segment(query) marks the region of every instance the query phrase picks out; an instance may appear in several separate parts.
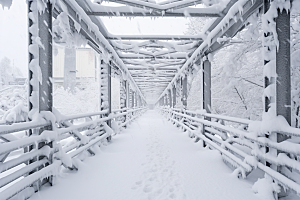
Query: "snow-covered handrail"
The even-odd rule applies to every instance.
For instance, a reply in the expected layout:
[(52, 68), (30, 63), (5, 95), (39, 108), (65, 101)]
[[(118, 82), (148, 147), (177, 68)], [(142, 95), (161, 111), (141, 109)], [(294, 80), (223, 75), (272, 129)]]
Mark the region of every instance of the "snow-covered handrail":
[(137, 118), (147, 110), (147, 108), (143, 107), (142, 108), (138, 108), (130, 110), (129, 110), (125, 113), (121, 113), (121, 115), (126, 115), (126, 120), (122, 123), (120, 123), (119, 127), (126, 127), (127, 124), (129, 124)]
[(8, 134), (11, 133), (15, 132), (22, 131), (30, 129), (41, 128), (47, 126), (48, 126), (52, 123), (45, 121), (29, 121), (31, 122), (27, 122), (15, 123), (11, 125), (0, 125), (0, 135)]
[(251, 120), (239, 118), (227, 116), (215, 114), (208, 113), (207, 114), (205, 110), (195, 111), (191, 111), (187, 110), (177, 109), (175, 107), (174, 111), (179, 112), (184, 112), (189, 114), (198, 115), (210, 118), (213, 118), (218, 120), (222, 120), (230, 122), (238, 123), (239, 124), (243, 124), (248, 126), (251, 122), (255, 122), (252, 120)]
[(113, 113), (113, 117), (115, 118), (125, 115), (135, 112), (146, 109), (143, 107), (139, 108), (139, 107), (137, 108), (129, 108), (117, 110), (113, 110), (112, 113)]
[[(300, 146), (299, 142), (300, 136), (300, 131), (299, 129), (288, 126), (281, 117), (274, 119), (272, 127), (265, 127), (262, 122), (241, 119), (206, 113), (201, 111), (192, 111), (180, 109), (175, 109), (162, 107), (160, 110), (170, 121), (189, 133), (189, 136), (195, 139), (195, 143), (201, 140), (204, 146), (207, 145), (211, 148), (219, 151), (226, 162), (236, 168), (235, 172), (239, 173), (245, 178), (255, 167), (260, 169), (270, 176), (282, 186), (290, 189), (294, 191), (299, 195), (300, 193), (300, 185), (293, 180), (292, 174), (293, 173), (286, 169), (293, 169), (300, 173), (300, 164), (294, 157), (300, 156)], [(294, 136), (293, 140), (292, 138), (279, 143), (264, 136), (272, 133), (279, 133), (290, 136)], [(280, 153), (274, 155), (264, 152), (262, 147), (266, 147), (274, 149)], [(266, 166), (265, 161), (273, 165), (280, 166), (285, 170), (278, 171)], [(236, 127), (231, 124), (227, 125), (217, 120), (222, 120), (235, 123), (240, 125)], [(246, 146), (243, 148), (237, 148), (237, 145)], [(246, 147), (250, 150), (243, 151)], [(280, 126), (275, 126), (274, 124), (280, 124)], [(211, 118), (216, 119), (215, 123)]]
[(112, 129), (117, 133), (125, 127), (126, 127), (126, 125), (130, 123), (144, 113), (147, 109), (146, 107), (137, 107), (133, 108), (126, 108), (115, 110), (113, 110), (111, 115), (109, 116), (112, 117)]
[(77, 119), (88, 117), (97, 116), (103, 115), (108, 113), (108, 110), (107, 109), (99, 112), (88, 113), (73, 115), (67, 116), (63, 116), (59, 119), (62, 121), (72, 120)]
[[(49, 112), (45, 113), (41, 112), (41, 117), (33, 121), (0, 126), (0, 139), (5, 138), (4, 143), (0, 143), (0, 200), (5, 200), (10, 198), (17, 194), (26, 198), (32, 195), (35, 191), (32, 186), (38, 181), (50, 176), (55, 176), (61, 166), (65, 167), (72, 170), (78, 170), (77, 156), (80, 155), (82, 160), (82, 153), (86, 151), (91, 155), (97, 154), (100, 145), (109, 141), (112, 136), (117, 133), (113, 125), (116, 117), (126, 116), (117, 128), (124, 128), (129, 123), (141, 115), (146, 109), (145, 107), (129, 108), (117, 110), (118, 115), (121, 110), (121, 116), (115, 116), (113, 111), (109, 116), (106, 110), (93, 113), (88, 113), (69, 116), (60, 115), (55, 109), (53, 113)], [(27, 131), (31, 129), (34, 134), (30, 136), (26, 136), (22, 138), (13, 137), (13, 133), (21, 131)], [(10, 153), (16, 151), (21, 153), (18, 157), (9, 157)], [(111, 127), (108, 126), (110, 120), (111, 122)], [(52, 126), (51, 130), (46, 129)], [(8, 138), (17, 138), (12, 140)]]
[(127, 110), (132, 111), (134, 111), (136, 109), (142, 109), (145, 107), (135, 107), (133, 108), (125, 108), (112, 110), (112, 113), (122, 112)]

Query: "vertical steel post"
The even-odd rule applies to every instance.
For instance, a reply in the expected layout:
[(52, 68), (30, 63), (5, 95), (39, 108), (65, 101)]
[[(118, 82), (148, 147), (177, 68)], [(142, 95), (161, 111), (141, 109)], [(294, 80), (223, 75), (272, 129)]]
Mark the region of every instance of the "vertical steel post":
[[(181, 98), (182, 93), (181, 90), (182, 92), (181, 79), (178, 79), (176, 82), (176, 103), (177, 105), (177, 101), (182, 101), (182, 96)], [(183, 102), (179, 103), (180, 104)]]
[(101, 73), (101, 62), (100, 55), (98, 54), (96, 54), (96, 64), (97, 76), (99, 91), (100, 91), (99, 94), (99, 110), (101, 110), (102, 99), (101, 96), (101, 82), (102, 84), (101, 76), (102, 78)]
[(142, 100), (141, 96), (139, 94), (139, 105), (137, 106), (141, 107), (143, 103)]
[[(108, 114), (111, 114), (112, 108), (112, 95), (111, 88), (112, 90), (111, 83), (111, 69), (112, 65), (110, 60), (109, 63), (107, 65), (108, 71), (108, 75), (107, 73), (108, 77)], [(109, 120), (108, 123), (109, 126), (111, 126), (111, 120)]]
[(129, 86), (129, 82), (127, 81), (125, 81), (126, 95), (126, 108), (129, 108), (130, 106), (129, 101), (130, 99), (129, 98), (129, 93), (130, 93), (129, 89), (130, 91)]
[[(276, 81), (276, 114), (284, 117), (291, 126), (291, 70), (290, 72), (291, 67), (290, 63), (291, 61), (290, 46), (290, 11), (284, 10), (280, 11), (278, 8), (278, 16), (276, 19), (276, 31), (278, 36), (279, 44), (278, 50), (276, 52), (276, 72), (277, 76)], [(288, 139), (289, 136), (277, 133), (275, 137), (278, 143)], [(281, 192), (278, 195), (278, 197), (283, 197), (288, 195), (283, 188), (281, 188)], [(274, 167), (271, 168), (277, 168), (277, 171), (281, 171), (281, 167), (278, 166)], [(279, 151), (275, 152), (278, 156)]]
[[(274, 84), (275, 84), (275, 77), (266, 77), (265, 75), (264, 80), (264, 88), (267, 88), (269, 85)], [(266, 96), (265, 95), (264, 102), (264, 112), (268, 112), (270, 105), (274, 99), (269, 98)], [(268, 0), (264, 0), (264, 4), (263, 9), (264, 9), (264, 13), (266, 13), (270, 7), (270, 1)], [(264, 40), (270, 40), (272, 36), (270, 35), (273, 33), (269, 32), (265, 32), (264, 35)], [(262, 47), (266, 49), (263, 51), (267, 51), (270, 52), (271, 50), (269, 46), (264, 46)], [(264, 59), (264, 65), (267, 65), (270, 61), (269, 59)], [(267, 146), (267, 150), (268, 152), (268, 148)]]
[(128, 83), (129, 88), (128, 89), (129, 94), (128, 92), (128, 108), (130, 108), (132, 104), (131, 101), (131, 96), (132, 98), (130, 86)]
[(175, 108), (176, 104), (176, 89), (175, 84), (172, 89), (172, 96), (173, 94), (172, 99), (172, 107)]
[[(271, 32), (266, 32), (269, 30), (265, 30), (264, 35), (264, 41), (266, 41), (264, 45), (264, 51), (269, 54), (273, 51), (276, 51), (276, 62), (276, 66), (272, 65), (267, 67), (276, 67), (276, 74), (272, 74), (272, 77), (265, 77), (265, 88), (270, 87), (271, 83), (275, 85), (274, 89), (276, 90), (276, 96), (270, 99), (267, 97), (265, 97), (265, 112), (268, 112), (272, 102), (276, 104), (275, 113), (274, 117), (280, 115), (284, 117), (291, 126), (291, 89), (290, 54), (290, 14), (287, 10), (283, 9), (284, 10), (277, 9), (278, 17), (275, 19), (276, 23), (276, 28), (277, 36), (279, 44), (275, 50), (275, 41), (273, 41), (274, 45), (269, 47), (269, 44), (273, 36)], [(272, 133), (270, 136), (266, 135), (268, 137), (273, 141), (278, 142), (278, 143), (288, 139), (288, 136), (277, 133)], [(275, 149), (266, 147), (266, 152), (274, 156), (277, 156), (279, 152)], [(270, 7), (270, 3), (268, 0), (264, 0), (264, 13), (268, 12)], [(266, 165), (269, 166), (275, 170), (280, 172), (281, 168), (279, 166), (266, 162)], [(286, 192), (281, 187), (281, 192), (275, 198), (286, 196)], [(273, 61), (275, 60), (269, 60), (270, 56), (265, 57), (264, 64), (266, 65)]]
[(47, 7), (44, 13), (43, 14), (39, 14), (39, 18), (38, 22), (39, 26), (39, 36), (41, 40), (41, 42), (44, 46), (44, 50), (43, 48), (39, 48), (39, 65), (41, 69), (42, 75), (42, 80), (40, 85), (39, 96), (39, 110), (42, 111), (52, 111), (53, 101), (53, 92), (51, 78), (52, 80), (52, 33), (51, 35), (52, 29), (52, 5), (51, 3), (47, 3)]
[(134, 107), (137, 107), (137, 95), (135, 91), (134, 94)]
[(167, 94), (163, 95), (165, 96), (165, 101), (164, 106), (167, 106), (168, 104), (168, 98)]
[[(128, 109), (124, 112), (127, 112), (129, 108), (130, 104), (129, 103), (129, 81), (125, 80), (124, 85), (125, 83), (125, 108)], [(128, 118), (128, 117), (127, 113), (125, 116), (124, 114), (124, 122), (126, 122)], [(125, 127), (127, 127), (126, 124)]]
[[(266, 88), (272, 84), (276, 83), (275, 82), (275, 77), (269, 77), (265, 76), (264, 79), (264, 88)], [(264, 111), (266, 114), (269, 110), (271, 101), (271, 97), (264, 96)], [(270, 1), (268, 0), (264, 0), (263, 10), (264, 14), (267, 12), (270, 7)], [(263, 46), (264, 54), (268, 54), (272, 51), (271, 50), (268, 43), (264, 44), (263, 42)], [(264, 40), (267, 41), (271, 40), (272, 34), (273, 33), (269, 32), (264, 31)], [(268, 57), (264, 56), (264, 68), (270, 61)], [(270, 150), (268, 146), (264, 148), (267, 154)], [(266, 165), (268, 166), (272, 165), (268, 162), (266, 162)], [(268, 135), (264, 135), (268, 138), (270, 136)], [(275, 135), (273, 133), (273, 137), (274, 136), (276, 137), (276, 133)]]
[(105, 70), (107, 67), (106, 68), (106, 64), (102, 58), (100, 61), (100, 81), (99, 79), (100, 83), (100, 110), (104, 110), (106, 109), (105, 104), (105, 100), (106, 100), (105, 96), (107, 95), (107, 88), (105, 88), (105, 82), (107, 78), (105, 71)]
[[(265, 89), (272, 84), (276, 84), (276, 95), (275, 100), (271, 98), (265, 97), (265, 112), (269, 112), (270, 105), (272, 102), (276, 102), (276, 115), (280, 115), (284, 116), (288, 123), (291, 124), (291, 89), (290, 54), (290, 13), (284, 9), (282, 12), (278, 8), (278, 17), (274, 20), (276, 20), (276, 30), (278, 38), (279, 44), (278, 48), (276, 52), (276, 73), (277, 77), (265, 77)], [(280, 134), (272, 134), (272, 140), (276, 140), (277, 142), (281, 142), (288, 137)], [(268, 0), (264, 0), (264, 13), (266, 13), (270, 7), (270, 3)], [(271, 33), (269, 32), (264, 34), (265, 38), (271, 37)], [(271, 60), (264, 60), (264, 64), (267, 65)], [(266, 46), (266, 51), (271, 51), (270, 47)], [(267, 147), (267, 153), (269, 150)]]
[(211, 64), (209, 60), (205, 60), (203, 63), (203, 109), (205, 109), (207, 113), (210, 113), (211, 111)]
[(188, 98), (187, 94), (188, 90), (187, 92), (187, 75), (185, 75), (183, 79), (182, 77), (181, 85), (182, 83), (182, 101), (184, 109), (187, 109), (187, 96)]
[(168, 105), (171, 109), (172, 105), (172, 101), (171, 90), (172, 89), (168, 90)]
[[(38, 1), (34, 0), (28, 0), (28, 10), (29, 16), (28, 21), (29, 29), (29, 99), (29, 120), (31, 120), (34, 115), (42, 111), (48, 111), (52, 112), (53, 102), (52, 75), (52, 3), (48, 2), (45, 4), (45, 8), (44, 12), (38, 12), (36, 9)], [(34, 148), (39, 149), (46, 145), (50, 146), (52, 149), (53, 145), (51, 141), (50, 143), (45, 142), (41, 142), (36, 145), (38, 146), (33, 145), (29, 147), (29, 151)], [(38, 130), (30, 130), (28, 135), (37, 134), (41, 134), (45, 130), (52, 130), (52, 126), (48, 126)], [(49, 177), (37, 182), (34, 186), (37, 191), (44, 181), (52, 184), (53, 176)], [(45, 156), (38, 156), (37, 160), (43, 159)], [(49, 163), (53, 162), (52, 156), (49, 157)], [(37, 36), (40, 40), (40, 44), (37, 43)], [(29, 163), (33, 162), (37, 159), (33, 159)], [(40, 68), (41, 76), (40, 78), (39, 69)], [(36, 26), (36, 28), (32, 27)]]
[[(101, 62), (101, 86), (100, 90), (101, 94), (101, 110), (103, 110), (107, 109), (108, 111), (107, 115), (108, 117), (111, 112), (111, 62), (107, 63), (102, 59)], [(111, 126), (111, 120), (108, 120), (107, 122), (108, 126)], [(112, 137), (108, 137), (107, 140), (110, 141)], [(107, 84), (105, 83), (103, 82), (107, 82)]]
[(132, 108), (136, 107), (135, 106), (135, 93), (132, 89), (131, 97), (132, 95), (131, 99), (132, 103), (131, 101), (132, 105)]
[[(203, 62), (203, 79), (202, 77), (203, 84), (202, 88), (203, 94), (203, 109), (205, 109), (207, 113), (210, 113), (211, 111), (211, 64), (209, 60), (208, 59), (204, 61)], [(205, 126), (203, 123), (202, 125), (202, 134), (204, 135), (205, 130)], [(205, 119), (210, 121), (211, 119), (212, 118), (205, 117)], [(206, 145), (205, 141), (203, 141), (203, 147), (207, 146)]]
[[(112, 64), (110, 60), (109, 63), (107, 65), (107, 73), (108, 71), (107, 75), (108, 85), (107, 83), (108, 89), (107, 87), (108, 93), (108, 115), (110, 115), (112, 111), (112, 97), (111, 88), (112, 90), (111, 83), (111, 72)], [(107, 121), (108, 126), (111, 127), (111, 119)], [(107, 139), (108, 143), (109, 142), (111, 141), (111, 137), (110, 135)]]
[(120, 109), (122, 109), (126, 107), (126, 81), (121, 79), (120, 80), (120, 91), (119, 89), (120, 97)]
[[(276, 105), (277, 115), (281, 115), (284, 116), (288, 123), (291, 125), (291, 70), (290, 72), (291, 67), (290, 60), (291, 60), (290, 53), (290, 12), (288, 12), (284, 9), (281, 13), (278, 8), (278, 16), (276, 19), (276, 29), (278, 37), (279, 43), (279, 47), (276, 53), (276, 72), (277, 76), (276, 85)], [(278, 138), (280, 142), (287, 138)]]

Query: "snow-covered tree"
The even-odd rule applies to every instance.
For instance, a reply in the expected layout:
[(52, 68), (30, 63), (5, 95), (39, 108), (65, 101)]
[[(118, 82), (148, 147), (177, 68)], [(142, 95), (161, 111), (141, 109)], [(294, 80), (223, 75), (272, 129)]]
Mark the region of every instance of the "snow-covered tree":
[(292, 125), (296, 127), (300, 127), (300, 8), (299, 10), (300, 5), (300, 1), (293, 1), (293, 6), (291, 10), (291, 53), (292, 53), (291, 57), (291, 61), (292, 85), (292, 110), (293, 114), (292, 118), (293, 120)]
[(0, 82), (1, 82), (0, 85), (1, 88), (1, 85), (8, 85), (9, 82), (13, 80), (14, 77), (10, 59), (6, 57), (4, 57), (0, 62), (0, 73), (1, 77)]
[(187, 35), (197, 35), (201, 33), (202, 33), (202, 32), (206, 26), (211, 21), (213, 20), (209, 18), (203, 18), (191, 17), (193, 18), (189, 18), (189, 23), (187, 25), (187, 31), (184, 33)]
[(23, 76), (19, 68), (13, 66), (10, 59), (6, 57), (3, 57), (0, 62), (0, 89), (2, 85), (8, 85), (10, 81), (14, 81), (15, 78), (19, 77), (23, 77)]
[[(214, 58), (212, 62), (212, 112), (233, 116), (255, 119), (259, 119), (261, 115), (263, 106), (261, 97), (263, 93), (263, 60), (260, 50), (261, 46), (260, 33), (260, 20), (255, 16), (258, 21), (251, 23), (242, 31), (233, 38), (229, 38), (227, 42), (222, 49), (214, 53)], [(191, 19), (187, 34), (199, 34), (204, 32), (205, 28), (204, 22), (209, 22), (209, 20)], [(194, 80), (192, 85), (191, 90), (198, 91), (200, 94), (202, 90), (202, 75), (197, 75)], [(191, 108), (196, 108), (197, 106), (191, 104), (195, 103), (199, 104), (199, 94), (194, 95), (194, 92), (190, 92), (189, 99), (190, 99), (188, 107)], [(221, 39), (220, 42), (224, 42)], [(198, 73), (202, 73), (200, 70)]]

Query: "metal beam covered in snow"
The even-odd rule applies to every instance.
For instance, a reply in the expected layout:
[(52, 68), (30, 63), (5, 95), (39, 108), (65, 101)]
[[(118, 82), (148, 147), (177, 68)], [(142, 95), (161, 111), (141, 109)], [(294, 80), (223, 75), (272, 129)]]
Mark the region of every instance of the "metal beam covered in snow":
[(132, 0), (110, 0), (110, 2), (113, 2), (129, 6), (139, 8), (146, 9), (150, 11), (158, 11), (163, 12), (185, 8), (190, 6), (194, 6), (202, 3), (202, 0), (189, 0), (181, 1), (183, 0), (171, 1), (167, 2), (169, 3), (164, 4), (154, 3), (146, 1)]
[[(191, 7), (195, 5), (202, 4), (202, 0), (174, 0), (164, 1), (160, 3), (138, 0), (111, 0), (108, 2), (115, 2), (113, 6), (109, 3), (104, 4), (94, 3), (88, 0), (76, 0), (77, 4), (82, 10), (77, 9), (77, 13), (85, 13), (84, 20), (88, 18), (97, 26), (102, 35), (99, 37), (83, 24), (81, 32), (90, 40), (91, 45), (103, 52), (103, 47), (109, 53), (113, 54), (113, 61), (116, 66), (122, 66), (129, 73), (132, 80), (141, 91), (145, 95), (148, 91), (144, 89), (145, 84), (152, 85), (149, 79), (158, 80), (157, 85), (163, 86), (157, 88), (157, 98), (164, 96), (168, 90), (172, 89), (172, 85), (189, 69), (193, 68), (195, 62), (199, 63), (199, 59), (204, 56), (221, 48), (225, 43), (218, 43), (217, 39), (222, 36), (233, 37), (244, 25), (247, 18), (262, 5), (262, 0), (244, 1), (231, 0), (224, 9), (217, 8), (217, 6), (203, 7), (199, 6)], [(114, 35), (108, 32), (99, 16), (115, 16), (122, 17), (129, 16), (159, 16), (163, 17), (178, 16), (186, 16), (217, 17), (210, 27), (207, 28), (203, 35), (188, 36), (168, 35)], [(164, 84), (169, 81), (167, 88)], [(244, 12), (240, 13), (241, 6)], [(72, 16), (78, 20), (76, 15)], [(111, 48), (107, 49), (108, 44)]]
[(219, 13), (210, 13), (200, 12), (190, 13), (187, 15), (183, 12), (165, 12), (163, 16), (162, 15), (160, 12), (146, 12), (148, 13), (142, 12), (135, 12), (133, 13), (129, 11), (118, 12), (110, 11), (104, 12), (106, 11), (101, 11), (103, 12), (88, 12), (86, 13), (90, 16), (95, 16), (114, 17), (119, 17), (117, 16), (125, 17), (219, 17), (223, 15)]
[[(216, 17), (223, 16), (219, 9), (213, 8), (208, 8), (190, 7), (203, 3), (199, 0), (172, 0), (161, 3), (148, 2), (136, 0), (116, 0), (110, 1), (121, 5), (119, 6), (106, 6), (106, 4), (99, 4), (86, 0), (75, 0), (89, 18), (98, 26), (102, 34), (114, 49), (117, 55), (123, 62), (135, 81), (135, 82), (144, 94), (148, 92), (142, 88), (140, 79), (143, 77), (139, 77), (142, 72), (144, 80), (155, 79), (160, 80), (160, 85), (164, 87), (158, 87), (157, 90), (156, 98), (160, 95), (166, 86), (166, 82), (170, 82), (171, 80), (193, 52), (203, 42), (202, 35), (187, 36), (169, 35), (146, 35), (142, 36), (136, 35), (111, 35), (106, 29), (99, 16), (104, 15), (122, 16), (130, 14), (148, 16), (153, 15), (165, 17), (168, 16), (191, 16)], [(166, 73), (171, 76), (165, 77)], [(91, 46), (96, 45), (91, 42)], [(169, 70), (173, 70), (167, 72), (164, 70)]]
[(199, 41), (203, 41), (202, 37), (200, 36), (189, 36), (169, 35), (113, 35), (105, 37), (109, 40), (171, 40), (169, 41), (178, 40), (185, 40), (190, 41), (194, 40)]

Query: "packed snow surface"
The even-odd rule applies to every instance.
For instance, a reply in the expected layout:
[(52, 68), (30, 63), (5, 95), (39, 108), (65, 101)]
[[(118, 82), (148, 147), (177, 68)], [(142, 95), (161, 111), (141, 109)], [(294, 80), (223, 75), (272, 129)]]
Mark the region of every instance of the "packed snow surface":
[(196, 200), (202, 199), (209, 200), (214, 200), (218, 199), (227, 200), (257, 200), (260, 198), (254, 194), (251, 188), (253, 183), (250, 178), (245, 180), (241, 180), (237, 178), (231, 173), (234, 171), (224, 164), (218, 151), (213, 150), (203, 149), (200, 143), (194, 143), (192, 139), (185, 133), (179, 130), (168, 121), (155, 111), (149, 110), (141, 117), (134, 122), (125, 130), (119, 134), (113, 137), (113, 141), (106, 146), (102, 145), (99, 151), (95, 156), (86, 158), (87, 159), (80, 163), (78, 171), (63, 170), (58, 178), (55, 186), (51, 187), (44, 187), (30, 199), (32, 200), (63, 200), (68, 199), (77, 200), (87, 199), (92, 200), (96, 199), (111, 200), (163, 200), (161, 199)]

